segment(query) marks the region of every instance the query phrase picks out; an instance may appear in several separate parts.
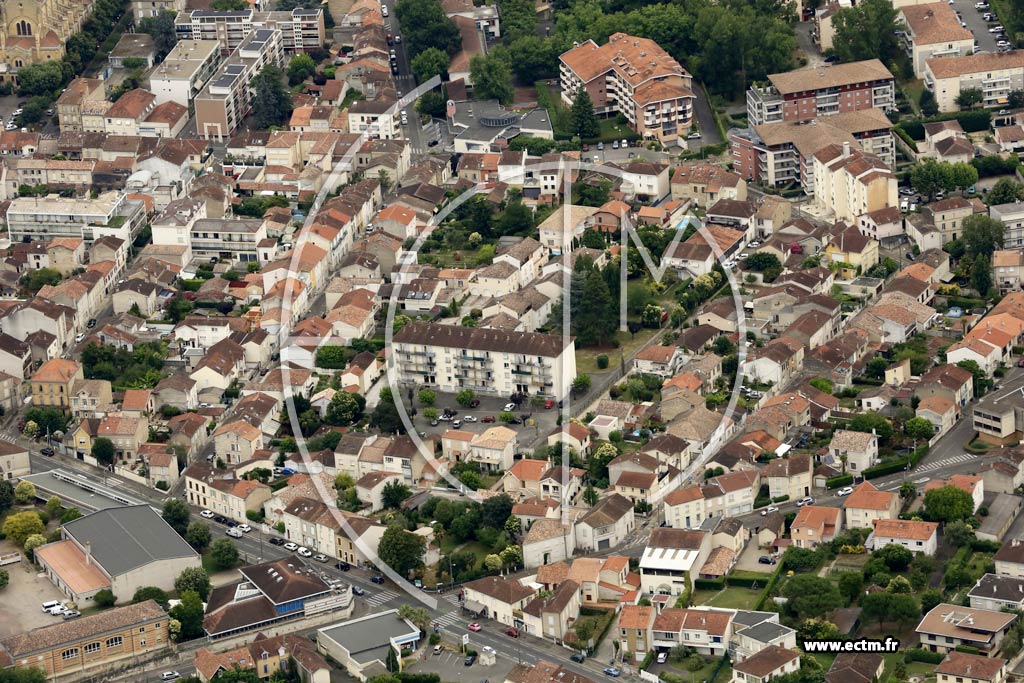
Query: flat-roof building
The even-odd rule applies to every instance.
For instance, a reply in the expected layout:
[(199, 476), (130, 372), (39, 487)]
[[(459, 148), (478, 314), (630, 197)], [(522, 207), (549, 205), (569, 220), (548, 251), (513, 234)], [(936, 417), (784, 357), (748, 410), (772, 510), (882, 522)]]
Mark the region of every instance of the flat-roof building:
[(156, 105), (171, 101), (191, 107), (191, 102), (213, 75), (221, 61), (220, 43), (215, 40), (196, 40), (189, 39), (179, 41), (161, 64), (150, 73), (150, 90), (156, 97)]
[(281, 31), (284, 51), (291, 53), (305, 52), (317, 48), (321, 48), (326, 40), (323, 9), (296, 8), (290, 11), (275, 11), (259, 12), (249, 9), (238, 11), (219, 11), (195, 9), (189, 12), (181, 12), (176, 16), (175, 29), (179, 40), (217, 40), (226, 55), (237, 49), (252, 32), (261, 29), (276, 29)]
[(281, 67), (284, 59), (282, 32), (275, 29), (260, 29), (249, 34), (234, 53), (220, 66), (216, 73), (194, 100), (195, 114), (198, 135), (208, 139), (225, 140), (236, 131), (240, 123), (251, 110), (252, 98), (251, 83), (265, 67), (271, 65)]
[(14, 242), (29, 240), (47, 240), (57, 237), (78, 237), (90, 243), (105, 236), (111, 236), (133, 242), (145, 224), (146, 214), (144, 201), (136, 199), (130, 199), (127, 194), (112, 191), (99, 195), (96, 199), (80, 198), (66, 198), (55, 195), (43, 197), (20, 197), (13, 200), (7, 212), (7, 221), (10, 239)]
[(385, 671), (390, 650), (400, 661), (402, 648), (415, 649), (420, 637), (420, 629), (406, 619), (399, 617), (396, 609), (340, 623), (320, 629), (316, 633), (318, 649), (334, 659), (353, 676), (363, 681)]

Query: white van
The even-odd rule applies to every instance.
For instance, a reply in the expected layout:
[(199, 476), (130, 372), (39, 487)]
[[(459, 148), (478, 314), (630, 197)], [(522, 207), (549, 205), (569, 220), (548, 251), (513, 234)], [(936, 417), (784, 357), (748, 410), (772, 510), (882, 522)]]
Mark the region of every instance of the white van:
[(48, 610), (48, 613), (53, 616), (60, 616), (66, 613), (68, 610), (63, 604), (59, 604), (55, 606)]
[(63, 602), (55, 600), (45, 602), (41, 605), (43, 613), (47, 613), (52, 611), (51, 610), (57, 607), (63, 608)]

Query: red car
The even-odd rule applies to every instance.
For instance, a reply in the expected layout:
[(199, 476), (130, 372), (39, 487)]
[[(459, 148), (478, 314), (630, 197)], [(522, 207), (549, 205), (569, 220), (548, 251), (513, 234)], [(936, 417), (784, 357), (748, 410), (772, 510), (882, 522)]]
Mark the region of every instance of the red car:
[(481, 418), (481, 422), (484, 423), (494, 423), (495, 421), (495, 417), (493, 416), (485, 416)]
[(478, 632), (482, 630), (482, 626), (478, 623), (475, 622), (468, 625), (468, 629), (475, 632)]
[(519, 633), (518, 628), (513, 627), (506, 629), (505, 634), (511, 637), (515, 638), (519, 638)]
[(545, 401), (544, 406), (545, 409), (550, 409), (554, 407), (555, 405), (555, 401), (551, 399), (549, 399)]

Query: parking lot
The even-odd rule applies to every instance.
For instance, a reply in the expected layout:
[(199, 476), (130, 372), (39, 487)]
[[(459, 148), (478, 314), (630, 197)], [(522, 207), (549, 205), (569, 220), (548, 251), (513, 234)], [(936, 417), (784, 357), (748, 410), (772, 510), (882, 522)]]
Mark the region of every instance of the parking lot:
[(995, 35), (988, 32), (990, 24), (982, 17), (985, 12), (994, 13), (993, 9), (979, 10), (975, 8), (975, 0), (953, 0), (950, 4), (961, 15), (962, 21), (966, 24), (966, 28), (972, 32), (978, 45), (978, 51), (995, 52), (997, 48)]
[[(447, 645), (442, 654), (434, 655), (432, 646), (426, 646), (423, 651), (427, 653), (425, 659), (421, 657), (416, 659), (415, 663), (407, 669), (419, 672), (438, 673), (443, 681), (481, 682), (485, 680), (495, 683), (499, 683), (504, 680), (516, 662), (499, 655), (492, 666), (483, 666), (478, 659), (473, 665), (468, 667), (464, 664), (465, 656), (460, 652)], [(474, 648), (479, 652), (482, 648), (478, 646)]]
[[(528, 400), (523, 402), (513, 412), (516, 417), (522, 420), (523, 424), (505, 424), (499, 421), (498, 417), (508, 402), (508, 397), (479, 397), (479, 405), (474, 408), (466, 408), (459, 405), (452, 394), (437, 393), (437, 399), (433, 407), (441, 414), (448, 408), (456, 411), (453, 421), (438, 420), (435, 426), (424, 414), (424, 406), (420, 404), (415, 394), (411, 403), (408, 396), (404, 396), (406, 408), (414, 407), (417, 413), (413, 418), (417, 431), (428, 435), (433, 434), (441, 435), (450, 429), (458, 429), (475, 433), (481, 433), (490, 427), (501, 425), (509, 427), (517, 432), (520, 450), (530, 450), (539, 441), (543, 440), (556, 426), (558, 411), (557, 405), (549, 408), (531, 406)], [(465, 421), (468, 415), (471, 421)]]
[[(55, 600), (67, 601), (67, 597), (61, 593), (57, 589), (44, 575), (39, 573), (24, 559), (21, 563), (8, 565), (2, 568), (9, 573), (9, 584), (0, 594), (0, 639), (35, 628), (61, 623), (63, 618), (42, 612), (40, 605), (44, 602)], [(0, 552), (11, 552), (15, 547), (5, 541), (0, 547)]]

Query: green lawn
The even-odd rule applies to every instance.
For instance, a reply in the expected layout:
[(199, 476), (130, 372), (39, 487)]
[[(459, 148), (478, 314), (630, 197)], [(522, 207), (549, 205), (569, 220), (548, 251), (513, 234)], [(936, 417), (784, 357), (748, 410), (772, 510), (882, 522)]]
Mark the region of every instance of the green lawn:
[[(717, 659), (707, 659), (704, 667), (696, 671), (692, 672), (685, 668), (684, 662), (671, 661), (671, 666), (679, 671), (679, 674), (683, 677), (685, 681), (694, 681), (698, 683), (710, 683), (711, 676), (720, 661)], [(728, 683), (732, 678), (732, 670), (730, 666), (726, 665), (721, 669), (714, 683)]]
[(645, 342), (654, 337), (660, 337), (665, 330), (660, 329), (656, 330), (644, 329), (631, 338), (630, 332), (618, 332), (616, 338), (620, 345), (616, 348), (577, 348), (576, 353), (577, 372), (590, 374), (604, 372), (597, 367), (596, 358), (602, 354), (607, 355), (609, 359), (609, 369), (619, 362), (620, 355), (627, 360), (633, 356)]
[(695, 591), (693, 603), (697, 605), (725, 608), (752, 610), (761, 596), (761, 590), (756, 591), (740, 587), (730, 586), (721, 591)]
[(637, 137), (636, 133), (625, 124), (621, 122), (615, 117), (610, 119), (601, 119), (599, 123), (600, 127), (599, 137), (594, 140), (594, 142), (602, 141), (607, 142), (612, 142), (616, 140), (628, 139), (631, 140)]

